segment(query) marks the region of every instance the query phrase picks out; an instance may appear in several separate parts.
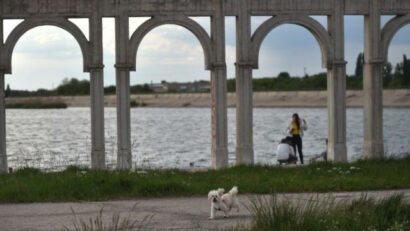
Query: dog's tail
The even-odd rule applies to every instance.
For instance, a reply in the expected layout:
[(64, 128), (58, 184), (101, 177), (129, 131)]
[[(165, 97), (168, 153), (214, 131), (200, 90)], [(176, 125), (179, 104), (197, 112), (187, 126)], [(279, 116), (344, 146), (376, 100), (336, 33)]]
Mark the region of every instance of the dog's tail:
[(238, 193), (238, 188), (239, 187), (235, 186), (228, 192), (233, 195), (237, 195)]

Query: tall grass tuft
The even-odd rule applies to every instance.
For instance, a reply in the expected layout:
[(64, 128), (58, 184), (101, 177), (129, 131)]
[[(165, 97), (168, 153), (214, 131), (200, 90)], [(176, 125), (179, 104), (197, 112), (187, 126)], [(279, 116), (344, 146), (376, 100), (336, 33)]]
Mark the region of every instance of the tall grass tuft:
[[(111, 222), (104, 222), (103, 215), (103, 207), (101, 209), (96, 217), (92, 217), (87, 220), (78, 217), (73, 208), (71, 208), (72, 213), (74, 217), (73, 226), (74, 226), (73, 230), (65, 226), (63, 230), (68, 231), (126, 231), (145, 230), (148, 224), (153, 216), (146, 216), (141, 220), (136, 219), (132, 219), (131, 214), (130, 214), (125, 218), (120, 218), (120, 213), (116, 212), (112, 214)], [(135, 204), (132, 210), (135, 210), (136, 205)]]
[(275, 194), (269, 198), (260, 197), (254, 200), (249, 208), (254, 217), (250, 230), (275, 230), (279, 231), (296, 230), (312, 231), (331, 230), (338, 231), (347, 230), (351, 231), (376, 230), (389, 230), (393, 231), (406, 230), (410, 230), (410, 205), (404, 201), (403, 195), (395, 195), (386, 199), (378, 200), (364, 196), (351, 202), (343, 201), (337, 202), (331, 198), (323, 200), (316, 200), (312, 198), (306, 201), (300, 201), (296, 202), (285, 198), (281, 200)]

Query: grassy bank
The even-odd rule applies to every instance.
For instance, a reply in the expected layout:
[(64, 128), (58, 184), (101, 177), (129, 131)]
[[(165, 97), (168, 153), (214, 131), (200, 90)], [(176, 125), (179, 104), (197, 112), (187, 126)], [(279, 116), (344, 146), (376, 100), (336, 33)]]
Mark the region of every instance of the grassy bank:
[(64, 109), (68, 107), (69, 106), (65, 103), (61, 102), (26, 102), (22, 103), (10, 103), (6, 104), (6, 108), (11, 109)]
[(245, 229), (237, 228), (236, 230), (256, 230), (260, 231), (269, 230), (285, 231), (290, 230), (319, 231), (325, 231), (329, 230), (338, 231), (347, 230), (351, 231), (376, 230), (410, 230), (410, 204), (406, 203), (402, 195), (397, 195), (381, 200), (363, 197), (350, 202), (342, 201), (337, 203), (331, 199), (319, 202), (314, 200), (308, 201), (298, 202), (287, 200), (279, 200), (275, 195), (268, 199), (264, 198), (259, 198), (252, 203), (250, 210), (253, 215), (253, 222), (250, 229)]
[(210, 189), (221, 187), (227, 189), (235, 185), (239, 186), (240, 193), (253, 193), (262, 194), (274, 192), (314, 192), (370, 190), (410, 188), (410, 157), (398, 160), (394, 159), (382, 160), (364, 161), (348, 164), (319, 163), (308, 166), (292, 168), (253, 166), (252, 167), (240, 166), (217, 171), (195, 172), (190, 172), (174, 170), (165, 170), (109, 171), (95, 171), (70, 167), (66, 171), (55, 173), (44, 173), (34, 169), (23, 169), (10, 174), (0, 175), (0, 202), (68, 201), (97, 200), (122, 199), (140, 197), (175, 196), (206, 195)]

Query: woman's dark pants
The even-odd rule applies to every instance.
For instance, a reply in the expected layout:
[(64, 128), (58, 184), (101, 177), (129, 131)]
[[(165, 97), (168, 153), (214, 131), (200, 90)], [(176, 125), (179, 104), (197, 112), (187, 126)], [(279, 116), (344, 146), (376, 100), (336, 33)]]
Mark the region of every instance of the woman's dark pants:
[(297, 147), (299, 155), (300, 160), (302, 164), (304, 163), (303, 158), (302, 144), (302, 140), (300, 136), (301, 135), (293, 135), (292, 138), (292, 142), (295, 153), (296, 155), (296, 147)]

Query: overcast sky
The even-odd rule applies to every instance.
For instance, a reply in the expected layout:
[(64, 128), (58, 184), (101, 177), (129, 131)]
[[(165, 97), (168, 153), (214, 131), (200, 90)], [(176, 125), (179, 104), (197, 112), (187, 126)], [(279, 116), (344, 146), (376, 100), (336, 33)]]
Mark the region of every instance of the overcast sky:
[[(13, 75), (6, 75), (6, 82), (13, 89), (24, 89), (35, 90), (41, 88), (51, 89), (59, 85), (64, 78), (89, 79), (89, 73), (82, 73), (82, 55), (79, 46), (74, 38), (66, 31), (56, 27), (42, 26), (33, 29), (26, 33), (18, 42), (14, 50), (12, 63)], [(165, 25), (152, 30), (143, 40), (137, 55), (137, 71), (131, 73), (131, 84), (136, 84), (165, 81), (180, 81), (209, 80), (210, 72), (204, 70), (204, 57), (202, 48), (199, 42), (193, 34), (184, 28), (171, 25)], [(310, 74), (327, 71), (321, 67), (321, 57), (318, 43), (308, 31), (300, 26), (290, 25), (282, 25), (271, 32), (264, 41), (261, 49), (259, 70), (254, 70), (254, 77), (276, 76), (280, 72), (286, 71), (295, 76), (303, 76), (305, 71)], [(358, 53), (363, 51), (363, 16), (346, 16), (345, 21), (345, 48), (348, 74), (353, 74)], [(115, 70), (113, 66), (115, 61), (114, 19), (103, 19), (105, 77), (105, 85), (115, 85)], [(408, 25), (400, 30), (394, 38), (389, 50), (389, 61), (395, 64), (402, 60), (403, 53), (410, 56), (410, 26)], [(234, 77), (235, 73), (234, 65), (235, 59), (235, 19), (231, 17), (226, 17), (226, 48), (228, 72), (228, 78)], [(22, 21), (16, 20), (5, 20), (4, 30), (6, 37), (16, 25)], [(83, 19), (72, 20), (81, 28), (88, 39), (88, 30), (87, 21)], [(130, 22), (130, 32), (134, 31), (146, 18), (132, 18)], [(199, 22), (209, 34), (210, 27), (209, 18), (192, 18)], [(268, 17), (253, 17), (252, 22), (252, 30), (265, 21)], [(321, 23), (326, 27), (326, 17), (314, 17)], [(390, 17), (383, 17), (384, 24)]]

